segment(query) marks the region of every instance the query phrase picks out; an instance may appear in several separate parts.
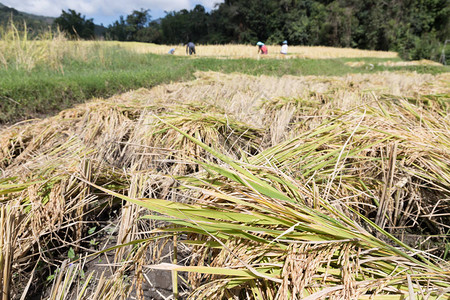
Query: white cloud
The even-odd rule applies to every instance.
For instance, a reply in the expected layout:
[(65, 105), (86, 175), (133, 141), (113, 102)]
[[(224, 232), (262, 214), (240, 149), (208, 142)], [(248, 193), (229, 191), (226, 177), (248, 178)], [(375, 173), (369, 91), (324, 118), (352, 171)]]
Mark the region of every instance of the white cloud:
[(192, 9), (197, 3), (202, 4), (205, 8), (210, 9), (214, 8), (214, 3), (223, 1), (213, 0), (130, 0), (111, 0), (107, 1), (103, 0), (0, 0), (0, 2), (7, 6), (12, 7), (18, 10), (39, 15), (56, 17), (60, 15), (62, 10), (72, 9), (89, 18), (96, 16), (101, 16), (105, 17), (109, 16), (126, 15), (130, 13), (134, 10), (138, 10), (142, 8), (147, 9), (151, 9), (151, 11), (170, 11), (184, 9)]

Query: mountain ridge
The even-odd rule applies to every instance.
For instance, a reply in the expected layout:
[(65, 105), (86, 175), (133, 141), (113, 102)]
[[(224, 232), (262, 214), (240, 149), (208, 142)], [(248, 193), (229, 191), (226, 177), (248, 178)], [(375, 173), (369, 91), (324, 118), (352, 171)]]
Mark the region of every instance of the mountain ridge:
[[(4, 20), (6, 14), (9, 14), (13, 16), (13, 18), (28, 18), (32, 19), (41, 20), (48, 24), (49, 25), (51, 25), (55, 19), (56, 18), (52, 17), (37, 15), (20, 11), (12, 7), (7, 6), (0, 2), (0, 19), (2, 23), (6, 20)], [(6, 21), (9, 20), (10, 16), (9, 16)]]
[[(0, 26), (4, 26), (8, 24), (12, 16), (13, 20), (18, 24), (25, 22), (28, 28), (35, 32), (35, 34), (43, 30), (47, 30), (49, 26), (53, 26), (54, 22), (56, 18), (28, 13), (20, 11), (12, 7), (9, 7), (0, 2)], [(96, 37), (102, 37), (106, 29), (105, 27), (100, 25), (94, 24), (95, 26), (94, 32)]]

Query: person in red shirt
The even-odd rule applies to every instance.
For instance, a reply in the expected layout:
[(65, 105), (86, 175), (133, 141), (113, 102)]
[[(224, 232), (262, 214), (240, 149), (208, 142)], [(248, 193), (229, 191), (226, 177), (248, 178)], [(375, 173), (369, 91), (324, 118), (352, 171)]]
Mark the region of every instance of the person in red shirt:
[(258, 55), (259, 53), (264, 54), (268, 54), (268, 50), (265, 44), (259, 41), (258, 43), (257, 41), (258, 51)]

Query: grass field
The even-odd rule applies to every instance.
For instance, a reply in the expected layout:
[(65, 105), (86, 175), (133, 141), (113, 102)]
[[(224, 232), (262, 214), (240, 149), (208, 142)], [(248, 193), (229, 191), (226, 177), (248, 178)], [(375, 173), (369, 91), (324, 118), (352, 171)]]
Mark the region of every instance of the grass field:
[[(224, 58), (223, 47), (199, 46), (196, 58), (156, 54), (164, 46), (91, 42), (69, 42), (58, 36), (58, 56), (43, 56), (52, 46), (44, 41), (20, 45), (30, 59), (15, 61), (12, 55), (5, 57), (0, 80), (1, 118), (0, 139), (0, 283), (3, 294), (15, 299), (31, 297), (47, 299), (165, 299), (321, 299), (446, 299), (450, 297), (450, 118), (450, 73), (447, 66), (403, 62), (392, 54), (322, 49), (344, 57), (278, 59), (275, 54), (268, 58)], [(230, 56), (255, 50), (253, 46), (236, 46)]]

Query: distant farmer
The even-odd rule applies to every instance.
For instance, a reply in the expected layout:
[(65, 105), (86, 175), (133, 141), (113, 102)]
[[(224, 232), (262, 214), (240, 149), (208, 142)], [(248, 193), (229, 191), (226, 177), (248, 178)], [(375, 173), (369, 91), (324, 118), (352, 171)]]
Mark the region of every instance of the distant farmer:
[(188, 44), (187, 42), (186, 49), (186, 53), (187, 55), (189, 51), (189, 55), (196, 54), (195, 49), (195, 44), (191, 42), (189, 42)]
[(259, 46), (258, 51), (258, 55), (259, 53), (264, 54), (268, 54), (268, 50), (265, 44), (259, 41), (257, 43), (258, 48)]
[(173, 55), (175, 51), (175, 48), (171, 48), (168, 52), (168, 54), (172, 54)]
[(288, 49), (287, 40), (286, 40), (284, 41), (283, 41), (280, 53), (286, 55), (288, 51)]

